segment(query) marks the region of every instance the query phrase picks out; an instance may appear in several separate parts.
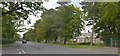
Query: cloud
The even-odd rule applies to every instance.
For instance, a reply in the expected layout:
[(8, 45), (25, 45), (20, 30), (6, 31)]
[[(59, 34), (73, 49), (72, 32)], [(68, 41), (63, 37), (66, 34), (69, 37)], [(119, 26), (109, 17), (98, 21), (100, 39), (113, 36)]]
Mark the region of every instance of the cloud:
[(43, 5), (46, 9), (51, 9), (51, 8), (55, 9), (55, 7), (61, 6), (55, 2), (57, 2), (57, 0), (51, 0), (48, 2), (44, 2)]

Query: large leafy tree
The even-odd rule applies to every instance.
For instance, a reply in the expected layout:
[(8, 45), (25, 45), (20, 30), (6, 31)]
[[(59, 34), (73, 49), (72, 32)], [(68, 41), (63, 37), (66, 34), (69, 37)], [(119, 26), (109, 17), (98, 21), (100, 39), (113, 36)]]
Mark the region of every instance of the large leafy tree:
[[(119, 2), (114, 2), (116, 3), (112, 2), (110, 3), (107, 2), (102, 4), (103, 5), (107, 3), (106, 7), (103, 9), (102, 17), (101, 18), (98, 23), (97, 23), (95, 27), (97, 28), (95, 29), (97, 33), (98, 32), (103, 32), (100, 34), (98, 34), (104, 37), (103, 39), (105, 38), (108, 37), (106, 38), (110, 38), (111, 34), (112, 35), (115, 37), (119, 37), (120, 31), (120, 22), (119, 24), (120, 18), (119, 20), (120, 15), (118, 14), (120, 14), (119, 10), (120, 10), (119, 6)], [(104, 36), (105, 32), (108, 32), (108, 34), (106, 34), (106, 37), (105, 36), (105, 34)], [(101, 24), (102, 24), (102, 25), (101, 26)]]
[(26, 19), (30, 13), (31, 14), (36, 15), (36, 13), (40, 12), (38, 11), (43, 9), (44, 8), (40, 5), (44, 2), (2, 2), (1, 5), (3, 6), (2, 9), (5, 9), (9, 11), (2, 11), (2, 15), (0, 16), (4, 16), (12, 12), (15, 12), (20, 18), (20, 16), (25, 18)]
[[(93, 43), (93, 37), (94, 27), (94, 23), (97, 23), (100, 18), (99, 18), (101, 15), (101, 11), (99, 11), (99, 4), (101, 3), (93, 2), (81, 2), (80, 4), (82, 5), (82, 9), (85, 9), (83, 11), (85, 15), (86, 15), (88, 16), (84, 19), (88, 21), (88, 25), (92, 25), (93, 23), (92, 31), (91, 44), (90, 44), (92, 47)], [(95, 22), (95, 20), (96, 20), (96, 21)]]
[[(2, 9), (2, 15), (1, 13), (0, 17), (5, 16), (8, 14), (18, 17), (16, 19), (20, 20), (21, 18), (28, 21), (28, 24), (32, 23), (30, 22), (30, 18), (27, 17), (30, 15), (32, 15), (37, 16), (37, 15), (41, 10), (45, 10), (46, 9), (42, 6), (40, 5), (44, 2), (20, 2), (16, 1), (18, 2), (4, 2), (0, 3), (1, 6), (2, 4), (2, 7), (0, 9)], [(16, 14), (11, 13), (13, 12)]]
[(31, 29), (27, 29), (29, 30), (23, 35), (23, 39), (30, 41), (31, 40), (32, 41), (36, 41), (38, 39), (34, 37), (36, 37), (35, 29), (29, 28)]
[[(21, 32), (25, 30), (26, 29), (22, 29), (18, 28), (25, 25), (22, 24), (24, 24), (24, 20), (26, 20), (27, 19), (29, 15), (33, 15), (37, 16), (37, 14), (40, 10), (44, 10), (44, 8), (40, 5), (44, 2), (21, 2), (15, 1), (17, 2), (1, 2), (0, 5), (2, 5), (2, 7), (0, 9), (2, 10), (2, 14), (0, 14), (0, 17), (2, 17), (2, 22), (3, 20), (2, 25), (3, 25), (2, 30), (3, 28), (2, 32), (5, 32), (3, 34), (3, 38), (8, 38), (8, 35), (10, 39), (11, 37), (13, 39), (15, 37), (13, 36), (17, 34), (17, 32)], [(9, 27), (8, 28), (9, 24), (9, 19), (10, 21), (10, 30), (8, 29)], [(28, 23), (30, 23), (30, 20), (28, 20)], [(7, 32), (11, 31), (10, 32), (10, 33)]]
[(98, 35), (97, 37), (101, 37), (103, 41), (104, 40), (105, 42), (106, 39), (110, 39), (112, 37), (118, 37), (119, 35), (119, 21), (118, 23), (119, 19), (119, 5), (118, 7), (119, 3), (120, 2), (114, 2), (116, 3), (112, 2), (101, 2), (103, 3), (99, 2), (99, 4), (97, 1), (96, 6), (92, 5), (95, 3), (89, 2), (90, 3), (84, 2), (80, 3), (80, 4), (84, 6), (81, 8), (85, 9), (82, 11), (85, 13), (86, 17), (85, 21), (86, 19), (88, 21), (88, 25), (92, 25), (92, 16), (95, 15), (95, 32), (99, 34)]
[(34, 26), (36, 30), (37, 38), (39, 39), (43, 39), (41, 40), (47, 39), (45, 40), (49, 43), (50, 40), (54, 40), (54, 44), (56, 42), (57, 38), (60, 38), (61, 43), (64, 38), (64, 44), (66, 44), (66, 40), (69, 39), (74, 38), (72, 37), (76, 37), (80, 35), (82, 30), (83, 30), (84, 27), (83, 26), (84, 23), (82, 17), (82, 12), (79, 8), (74, 6), (75, 5), (71, 5), (65, 6), (67, 5), (58, 7), (57, 8), (56, 10), (52, 9), (44, 11), (42, 15), (40, 20), (36, 21), (35, 25)]
[(70, 5), (66, 7), (66, 13), (64, 14), (66, 14), (65, 18), (65, 22), (64, 31), (65, 29), (64, 34), (64, 44), (66, 44), (66, 39), (69, 39), (77, 37), (81, 35), (81, 31), (84, 29), (83, 25), (84, 23), (82, 18), (82, 14), (83, 15), (81, 10), (77, 7), (74, 6), (74, 5)]
[[(12, 42), (18, 40), (17, 38), (20, 37), (17, 32), (20, 32), (24, 30), (25, 29), (19, 29), (19, 27), (25, 26), (23, 24), (23, 20), (17, 20), (14, 18), (18, 18), (12, 15), (5, 15), (7, 16), (3, 16), (2, 19), (2, 38), (4, 41), (3, 42), (4, 45), (4, 42), (9, 42), (4, 40), (6, 40), (9, 38)], [(14, 12), (13, 14), (15, 14)]]
[[(87, 21), (88, 21), (87, 27), (88, 26), (93, 24), (93, 16), (95, 16), (95, 23), (96, 23), (100, 20), (103, 9), (107, 4), (106, 2), (103, 6), (101, 2), (81, 2), (80, 5), (82, 5), (83, 12), (85, 17), (83, 18)], [(102, 6), (102, 7), (101, 8), (101, 6)]]

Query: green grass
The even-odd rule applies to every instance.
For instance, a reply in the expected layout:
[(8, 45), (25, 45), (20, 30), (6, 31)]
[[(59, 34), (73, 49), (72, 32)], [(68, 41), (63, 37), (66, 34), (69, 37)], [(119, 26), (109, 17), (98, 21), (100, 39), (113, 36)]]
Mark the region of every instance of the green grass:
[(103, 48), (103, 46), (99, 45), (94, 45), (91, 47), (89, 46), (91, 45), (73, 45), (61, 44), (54, 44), (57, 45), (67, 47), (74, 48)]
[(2, 44), (2, 47), (5, 47), (15, 44), (13, 43), (9, 44)]
[[(43, 44), (49, 44), (61, 46), (73, 48), (91, 48), (89, 49), (96, 48), (100, 48), (107, 47), (102, 44), (104, 43), (93, 43), (96, 44), (91, 47), (89, 46), (91, 45), (79, 45), (78, 43), (72, 42), (74, 43), (70, 42), (66, 42), (66, 44), (60, 44), (56, 42), (55, 44), (51, 43), (40, 43)], [(39, 42), (35, 42), (33, 43), (37, 43)], [(72, 43), (72, 44), (71, 45), (71, 43)]]
[[(106, 46), (104, 46), (100, 43), (94, 43), (96, 44), (91, 47), (89, 46), (91, 45), (77, 45), (66, 43), (68, 44), (63, 44), (55, 43), (57, 44), (49, 43), (40, 43), (43, 44), (49, 44), (61, 46), (73, 48), (102, 48)], [(36, 41), (36, 43), (37, 43), (37, 42)]]
[[(101, 48), (106, 47), (102, 44), (104, 43), (93, 43), (96, 44), (91, 47), (89, 46), (91, 45), (80, 45), (76, 43), (71, 44), (71, 42), (67, 42), (66, 44), (61, 44), (57, 43), (53, 45), (65, 46), (64, 47), (77, 48)], [(77, 45), (76, 46), (76, 44), (77, 44)]]
[(1, 48), (3, 46), (1, 45), (0, 45)]
[(120, 54), (120, 52), (117, 53)]
[(6, 47), (11, 45), (10, 44), (3, 44), (2, 47)]

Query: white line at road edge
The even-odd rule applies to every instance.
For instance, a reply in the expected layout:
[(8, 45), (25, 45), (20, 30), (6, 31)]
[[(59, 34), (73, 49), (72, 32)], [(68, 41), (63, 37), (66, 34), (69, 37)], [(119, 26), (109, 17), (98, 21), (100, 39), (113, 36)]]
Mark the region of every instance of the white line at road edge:
[(23, 54), (19, 51), (18, 47), (17, 49), (18, 53), (21, 54)]
[(27, 54), (21, 47), (20, 49), (20, 44), (18, 48), (25, 54)]
[(25, 55), (27, 53), (22, 49), (19, 47), (19, 50), (20, 48)]
[(22, 54), (20, 51), (19, 54)]
[[(19, 49), (17, 48), (18, 53), (20, 54), (24, 53), (22, 54), (26, 54), (26, 52), (22, 49), (19, 47)], [(20, 52), (21, 49), (22, 52)]]

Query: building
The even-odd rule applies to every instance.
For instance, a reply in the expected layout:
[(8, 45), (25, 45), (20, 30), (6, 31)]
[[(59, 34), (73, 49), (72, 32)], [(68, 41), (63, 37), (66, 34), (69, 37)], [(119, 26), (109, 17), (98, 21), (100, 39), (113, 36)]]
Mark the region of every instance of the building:
[[(90, 41), (92, 34), (93, 33), (81, 33), (81, 36), (77, 37), (75, 37), (77, 38), (73, 40), (77, 42), (77, 43), (84, 42), (90, 42)], [(98, 34), (94, 34), (93, 37), (93, 42), (96, 43), (100, 43), (103, 42), (99, 39), (101, 38), (96, 38), (96, 35)]]

